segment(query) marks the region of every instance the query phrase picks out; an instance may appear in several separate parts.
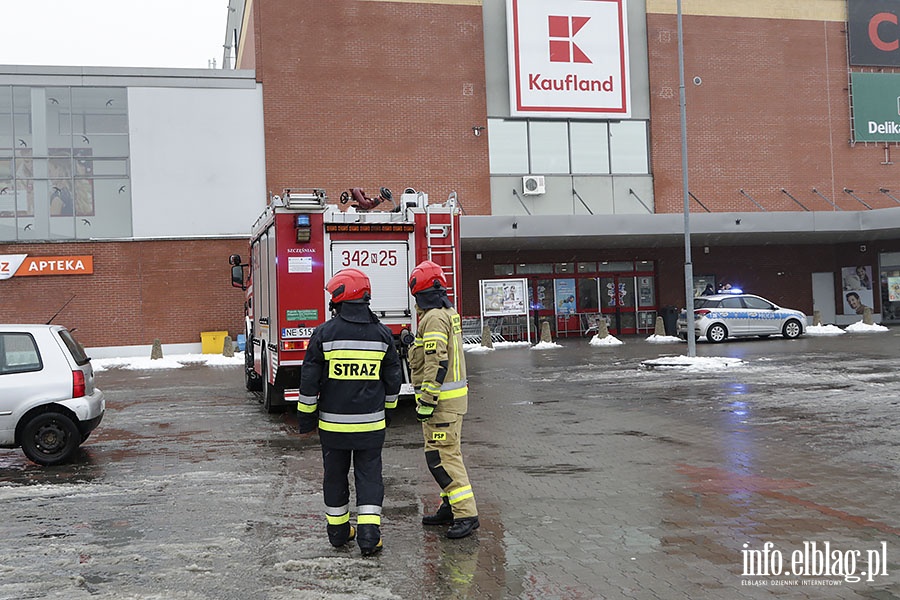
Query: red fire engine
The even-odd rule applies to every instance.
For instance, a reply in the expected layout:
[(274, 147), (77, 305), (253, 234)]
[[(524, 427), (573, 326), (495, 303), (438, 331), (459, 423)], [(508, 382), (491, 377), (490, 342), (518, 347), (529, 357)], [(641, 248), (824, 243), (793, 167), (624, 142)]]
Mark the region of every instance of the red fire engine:
[[(456, 304), (460, 281), (459, 208), (454, 191), (444, 204), (429, 204), (427, 194), (407, 188), (397, 205), (388, 189), (382, 187), (378, 198), (369, 198), (359, 187), (341, 194), (341, 204), (329, 203), (324, 190), (285, 190), (281, 197), (275, 195), (251, 229), (249, 265), (242, 262), (240, 255), (231, 255), (232, 285), (245, 290), (245, 379), (247, 390), (263, 392), (261, 401), (268, 413), (296, 403), (299, 395), (299, 376), (309, 339), (315, 327), (331, 317), (324, 285), (337, 271), (350, 266), (368, 274), (372, 287), (371, 308), (392, 331), (404, 365), (405, 380), (401, 395), (412, 395), (405, 346), (400, 339), (412, 332), (415, 319), (414, 300), (409, 293), (407, 283), (410, 271), (422, 260), (432, 260), (443, 267), (449, 284), (448, 295)], [(371, 210), (386, 201), (394, 205), (391, 210)]]

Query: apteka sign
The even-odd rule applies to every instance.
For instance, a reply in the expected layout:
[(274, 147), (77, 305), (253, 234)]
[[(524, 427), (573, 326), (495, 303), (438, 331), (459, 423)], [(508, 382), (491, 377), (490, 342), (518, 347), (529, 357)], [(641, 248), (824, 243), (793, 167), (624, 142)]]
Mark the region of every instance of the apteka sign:
[(12, 254), (8, 255), (0, 255), (0, 280), (8, 279), (14, 276), (68, 275), (87, 274), (93, 274), (93, 259), (92, 255), (68, 256), (50, 256), (30, 257), (26, 254)]
[(626, 0), (507, 0), (511, 115), (569, 118), (629, 118), (631, 111), (626, 9)]

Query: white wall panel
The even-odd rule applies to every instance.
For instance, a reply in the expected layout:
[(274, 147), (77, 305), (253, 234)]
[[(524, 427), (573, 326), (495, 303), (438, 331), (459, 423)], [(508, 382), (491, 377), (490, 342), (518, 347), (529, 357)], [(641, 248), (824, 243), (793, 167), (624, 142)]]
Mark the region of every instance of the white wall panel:
[(262, 88), (258, 86), (254, 89), (237, 89), (130, 87), (128, 92), (133, 220), (133, 237), (169, 237), (249, 234), (250, 226), (266, 205)]

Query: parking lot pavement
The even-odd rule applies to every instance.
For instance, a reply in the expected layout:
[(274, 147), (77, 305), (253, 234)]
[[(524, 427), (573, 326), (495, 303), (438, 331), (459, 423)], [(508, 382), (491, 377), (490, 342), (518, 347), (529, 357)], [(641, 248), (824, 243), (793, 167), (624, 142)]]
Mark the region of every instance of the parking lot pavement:
[(742, 358), (741, 366), (705, 371), (646, 369), (641, 360), (686, 352), (686, 344), (654, 345), (629, 337), (621, 347), (592, 347), (583, 339), (560, 340), (560, 348), (543, 351), (520, 348), (468, 355), (471, 394), (462, 447), (478, 502), (482, 526), (471, 538), (450, 541), (418, 521), (438, 504), (438, 492), (425, 467), (419, 427), (408, 405), (393, 422), (385, 451), (384, 553), (364, 560), (355, 548), (333, 550), (325, 539), (321, 495), (321, 456), (317, 440), (294, 435), (292, 415), (266, 415), (254, 395), (244, 391), (240, 367), (191, 366), (170, 371), (102, 371), (97, 381), (108, 397), (108, 414), (73, 465), (49, 469), (29, 464), (18, 450), (0, 453), (0, 504), (4, 515), (0, 553), (0, 598), (220, 599), (355, 598), (677, 599), (788, 598), (900, 598), (900, 476), (900, 418), (896, 364), (900, 332), (821, 338), (745, 340), (716, 345), (698, 344), (698, 355)]

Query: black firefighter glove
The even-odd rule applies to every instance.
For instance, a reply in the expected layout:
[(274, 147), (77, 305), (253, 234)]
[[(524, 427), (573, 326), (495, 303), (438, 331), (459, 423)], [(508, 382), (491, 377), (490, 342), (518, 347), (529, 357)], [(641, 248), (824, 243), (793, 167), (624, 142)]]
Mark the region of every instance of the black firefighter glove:
[(309, 433), (315, 430), (317, 425), (317, 418), (315, 413), (298, 413), (298, 433), (302, 434)]
[(431, 418), (437, 405), (433, 396), (423, 394), (417, 401), (416, 412), (417, 420), (420, 422), (426, 422)]
[(391, 426), (392, 419), (393, 415), (395, 409), (386, 409), (385, 412), (385, 424), (386, 428)]

